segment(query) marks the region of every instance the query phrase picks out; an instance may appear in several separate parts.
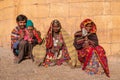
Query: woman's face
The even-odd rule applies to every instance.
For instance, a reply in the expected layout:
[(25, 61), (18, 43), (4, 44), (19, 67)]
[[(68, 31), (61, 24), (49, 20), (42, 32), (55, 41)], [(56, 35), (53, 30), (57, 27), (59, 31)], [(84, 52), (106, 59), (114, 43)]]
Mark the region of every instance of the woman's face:
[(52, 28), (55, 33), (58, 33), (60, 30), (60, 28), (58, 24), (56, 23), (54, 23), (52, 27)]
[(89, 32), (92, 28), (92, 24), (90, 23), (89, 22), (86, 26), (86, 30)]

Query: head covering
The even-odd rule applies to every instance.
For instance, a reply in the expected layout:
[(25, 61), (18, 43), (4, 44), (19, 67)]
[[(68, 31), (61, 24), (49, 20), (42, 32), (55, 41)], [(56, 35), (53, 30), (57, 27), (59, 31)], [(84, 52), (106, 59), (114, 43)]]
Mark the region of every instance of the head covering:
[(95, 23), (90, 19), (86, 19), (82, 22), (81, 22), (80, 26), (81, 30), (84, 28), (86, 28), (86, 25), (90, 23), (91, 25), (92, 23), (92, 30), (91, 28), (90, 33), (96, 33), (97, 30), (96, 27)]
[(52, 46), (53, 44), (53, 36), (52, 33), (53, 35), (53, 30), (52, 30), (54, 22), (55, 23), (57, 23), (61, 30), (61, 25), (59, 21), (59, 20), (56, 19), (51, 22), (50, 27), (47, 33), (46, 40), (46, 47), (48, 48)]
[(61, 25), (59, 21), (59, 20), (56, 19), (52, 21), (52, 25), (57, 24), (60, 28), (61, 26)]
[[(60, 29), (60, 33), (61, 39), (62, 37), (64, 42), (63, 43), (62, 52), (63, 52), (67, 53), (64, 55), (66, 56), (65, 59), (68, 58), (69, 55), (70, 57), (69, 63), (73, 66), (79, 66), (80, 64), (80, 62), (77, 57), (77, 52), (74, 47), (72, 42), (73, 40), (73, 38), (67, 33), (68, 32), (64, 30), (61, 25), (60, 21), (55, 19), (55, 20), (52, 21), (50, 25), (50, 27), (47, 33), (46, 40), (46, 48), (48, 48), (48, 49), (52, 47), (53, 45), (53, 41), (52, 30), (53, 24), (58, 24), (61, 30)], [(66, 54), (68, 53), (71, 55)]]
[(57, 24), (60, 28), (61, 30), (61, 22), (60, 24), (59, 20), (56, 19), (51, 22), (49, 30), (48, 29), (47, 35), (50, 33), (52, 33), (52, 29), (54, 24)]
[(26, 27), (27, 29), (29, 26), (34, 27), (34, 25), (32, 21), (31, 20), (27, 20)]

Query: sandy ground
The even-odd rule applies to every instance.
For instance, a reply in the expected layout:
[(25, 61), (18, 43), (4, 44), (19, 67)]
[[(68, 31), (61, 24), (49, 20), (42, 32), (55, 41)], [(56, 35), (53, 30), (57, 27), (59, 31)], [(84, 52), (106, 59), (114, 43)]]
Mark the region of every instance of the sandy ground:
[(104, 75), (89, 75), (85, 73), (85, 72), (81, 70), (81, 68), (72, 69), (68, 66), (66, 65), (50, 67), (47, 68), (43, 67), (39, 67), (29, 59), (23, 61), (22, 63), (18, 64), (14, 64), (13, 61), (13, 55), (10, 49), (6, 50), (5, 49), (0, 47), (0, 80), (120, 80), (120, 56), (108, 56), (110, 72), (110, 76), (112, 77), (108, 78)]

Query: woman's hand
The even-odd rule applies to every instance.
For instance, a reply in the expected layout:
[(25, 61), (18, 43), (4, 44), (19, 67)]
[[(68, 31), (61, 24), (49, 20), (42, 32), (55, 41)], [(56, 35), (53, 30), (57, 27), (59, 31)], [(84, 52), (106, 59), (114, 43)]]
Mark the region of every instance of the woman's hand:
[(94, 46), (95, 46), (95, 42), (94, 42), (91, 40), (89, 40), (89, 43)]
[(80, 44), (84, 42), (84, 39), (76, 39), (77, 44)]
[(88, 41), (84, 41), (83, 47), (86, 48), (89, 46), (89, 42)]

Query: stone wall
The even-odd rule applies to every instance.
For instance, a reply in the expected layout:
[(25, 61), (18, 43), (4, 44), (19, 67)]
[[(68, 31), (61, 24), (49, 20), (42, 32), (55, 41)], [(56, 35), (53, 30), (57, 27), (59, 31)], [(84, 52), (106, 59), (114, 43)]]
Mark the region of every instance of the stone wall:
[(29, 19), (32, 19), (36, 28), (41, 31), (42, 35), (43, 36), (44, 36), (48, 29), (52, 20), (55, 19), (61, 20), (60, 21), (61, 23), (63, 28), (66, 29), (69, 34), (73, 37), (73, 34), (81, 28), (79, 28), (81, 21), (82, 21), (87, 18), (90, 18), (96, 23), (97, 27), (97, 33), (99, 40), (100, 45), (101, 45), (105, 48), (107, 55), (118, 54), (120, 54), (120, 32), (120, 25), (119, 27), (120, 19), (120, 8), (119, 10), (120, 4), (120, 0), (0, 0), (0, 46), (3, 47), (10, 47), (10, 34), (12, 29), (16, 26), (16, 22), (15, 20), (17, 15), (21, 14), (25, 14)]

